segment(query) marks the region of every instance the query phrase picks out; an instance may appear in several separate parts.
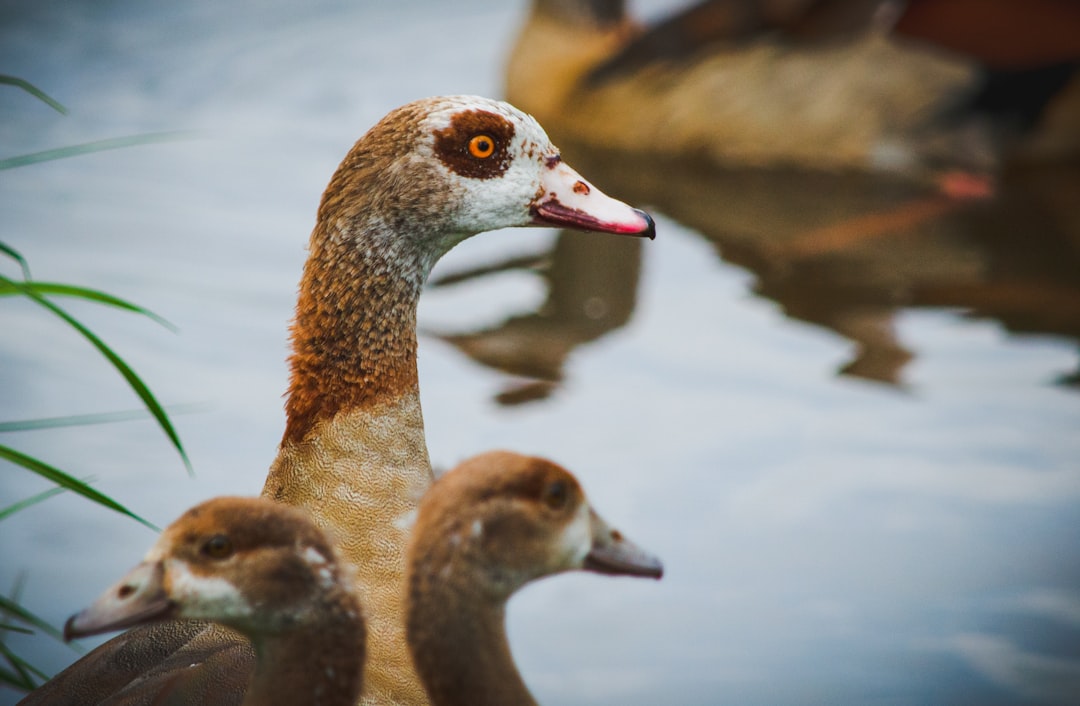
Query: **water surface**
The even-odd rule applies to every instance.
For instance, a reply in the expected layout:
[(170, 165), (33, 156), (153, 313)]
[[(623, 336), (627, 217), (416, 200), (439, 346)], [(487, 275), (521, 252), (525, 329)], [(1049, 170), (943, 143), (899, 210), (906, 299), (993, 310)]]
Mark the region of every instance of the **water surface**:
[[(602, 156), (565, 144), (566, 158), (597, 184), (657, 213), (659, 237), (653, 243), (532, 229), (486, 234), (462, 245), (441, 263), (421, 306), (420, 375), (431, 457), (440, 468), (494, 446), (550, 456), (576, 472), (607, 519), (664, 559), (667, 573), (659, 583), (575, 575), (538, 583), (511, 602), (509, 625), (516, 660), (540, 702), (571, 704), (1070, 704), (1080, 692), (1080, 401), (1076, 388), (1080, 233), (1074, 174), (1017, 174), (998, 203), (945, 211), (911, 228), (870, 233), (837, 227), (870, 212), (903, 210), (926, 196), (903, 187), (835, 177), (701, 173), (697, 167)], [(66, 118), (13, 89), (0, 89), (0, 139), (4, 156), (108, 137), (161, 130), (195, 130), (195, 138), (0, 172), (1, 238), (27, 256), (36, 278), (95, 286), (148, 307), (177, 325), (177, 335), (143, 318), (82, 304), (65, 303), (131, 362), (165, 404), (200, 408), (174, 417), (197, 474), (190, 479), (158, 428), (145, 421), (3, 435), (2, 441), (75, 473), (162, 526), (202, 498), (258, 492), (282, 431), (287, 327), (319, 193), (351, 142), (391, 107), (424, 95), (459, 92), (499, 95), (501, 64), (523, 8), (501, 3), (260, 3), (258, 13), (227, 3), (160, 4), (119, 0), (103, 3), (5, 3), (0, 10), (0, 66), (50, 91), (72, 110)], [(0, 532), (0, 590), (22, 577), (27, 607), (58, 624), (131, 565), (154, 539), (149, 529), (72, 497), (59, 497), (3, 522)], [(87, 343), (27, 302), (0, 301), (0, 421), (134, 409), (139, 402)], [(9, 642), (49, 672), (73, 660), (73, 652), (46, 639), (12, 637)], [(47, 487), (10, 466), (0, 476), (0, 506)]]

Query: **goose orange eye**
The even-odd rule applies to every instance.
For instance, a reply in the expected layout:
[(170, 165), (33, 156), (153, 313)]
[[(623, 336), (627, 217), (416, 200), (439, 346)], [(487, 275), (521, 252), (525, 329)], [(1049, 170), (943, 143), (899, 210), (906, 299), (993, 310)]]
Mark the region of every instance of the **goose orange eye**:
[(495, 142), (490, 136), (483, 134), (472, 137), (468, 144), (469, 153), (474, 157), (482, 159), (486, 159), (492, 155), (495, 149)]
[(214, 559), (224, 559), (232, 555), (233, 551), (233, 547), (231, 542), (226, 536), (218, 534), (213, 536), (206, 541), (202, 548), (202, 553), (207, 556)]
[(562, 510), (567, 504), (569, 500), (569, 490), (566, 484), (561, 481), (554, 481), (547, 486), (544, 490), (542, 500), (551, 510)]

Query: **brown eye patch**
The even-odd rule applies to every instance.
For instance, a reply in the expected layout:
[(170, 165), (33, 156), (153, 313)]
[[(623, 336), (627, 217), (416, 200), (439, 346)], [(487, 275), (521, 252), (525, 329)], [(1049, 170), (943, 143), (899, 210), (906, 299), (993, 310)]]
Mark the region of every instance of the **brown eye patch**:
[(491, 156), (494, 152), (495, 147), (494, 140), (484, 133), (473, 137), (469, 143), (469, 151), (472, 156), (481, 159), (485, 159)]
[(467, 110), (455, 114), (448, 127), (435, 131), (435, 152), (438, 157), (451, 171), (468, 178), (487, 179), (499, 177), (506, 172), (512, 159), (508, 149), (515, 132), (515, 126), (503, 116), (485, 110)]

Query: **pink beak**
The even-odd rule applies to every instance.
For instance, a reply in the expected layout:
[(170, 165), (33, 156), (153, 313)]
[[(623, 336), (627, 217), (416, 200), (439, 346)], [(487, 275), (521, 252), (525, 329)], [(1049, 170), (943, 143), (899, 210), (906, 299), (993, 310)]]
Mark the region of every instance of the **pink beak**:
[(652, 218), (646, 213), (608, 196), (587, 182), (573, 169), (558, 157), (550, 158), (541, 182), (543, 191), (530, 206), (534, 225), (562, 227), (580, 230), (613, 233), (655, 238), (655, 225)]

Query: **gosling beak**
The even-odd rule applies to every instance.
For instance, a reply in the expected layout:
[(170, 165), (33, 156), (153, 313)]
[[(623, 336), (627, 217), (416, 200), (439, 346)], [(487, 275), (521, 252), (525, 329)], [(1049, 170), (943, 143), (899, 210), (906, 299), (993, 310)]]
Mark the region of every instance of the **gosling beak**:
[(557, 156), (549, 158), (541, 179), (541, 194), (529, 205), (534, 225), (562, 227), (580, 230), (613, 233), (655, 238), (655, 225), (653, 219), (646, 213), (609, 196), (587, 182), (574, 170)]
[(175, 605), (167, 596), (163, 586), (164, 568), (161, 562), (143, 562), (137, 566), (120, 581), (100, 596), (93, 604), (68, 619), (64, 627), (64, 641), (110, 631), (119, 630), (147, 622), (166, 619), (172, 615)]
[(592, 546), (584, 561), (583, 569), (604, 574), (637, 576), (661, 579), (663, 572), (662, 564), (659, 559), (646, 552), (627, 539), (618, 531), (612, 528), (592, 510), (590, 514), (592, 530)]

